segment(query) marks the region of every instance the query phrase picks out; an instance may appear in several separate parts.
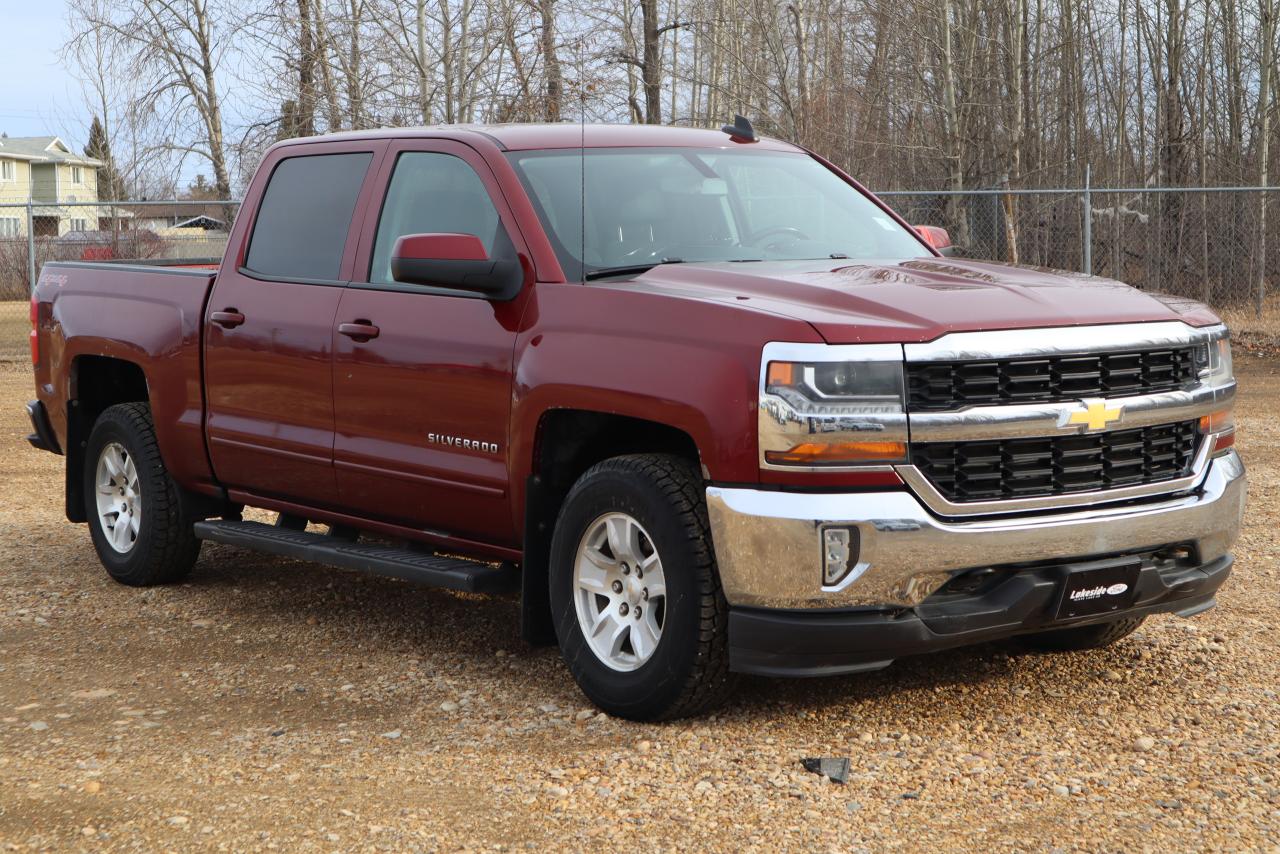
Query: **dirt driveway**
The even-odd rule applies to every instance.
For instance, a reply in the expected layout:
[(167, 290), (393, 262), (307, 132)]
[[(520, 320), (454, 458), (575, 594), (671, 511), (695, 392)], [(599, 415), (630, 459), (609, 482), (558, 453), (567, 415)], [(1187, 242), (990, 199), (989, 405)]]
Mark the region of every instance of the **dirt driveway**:
[[(143, 592), (111, 584), (93, 556), (86, 529), (62, 521), (61, 459), (27, 448), (21, 403), (32, 396), (30, 372), (21, 364), (0, 364), (0, 480), (8, 497), (0, 514), (0, 850), (410, 851), (447, 849), (724, 850), (791, 848), (809, 850), (1279, 849), (1280, 826), (1280, 544), (1275, 532), (1280, 506), (1280, 359), (1240, 355), (1242, 448), (1251, 472), (1251, 509), (1234, 576), (1215, 610), (1192, 621), (1155, 617), (1137, 635), (1106, 651), (1057, 657), (1014, 655), (993, 646), (905, 661), (877, 674), (817, 681), (750, 681), (719, 717), (644, 727), (592, 713), (553, 650), (528, 650), (518, 640), (516, 600), (459, 595), (208, 545), (189, 584)], [(799, 759), (810, 754), (852, 757), (850, 783), (839, 787), (802, 771)]]

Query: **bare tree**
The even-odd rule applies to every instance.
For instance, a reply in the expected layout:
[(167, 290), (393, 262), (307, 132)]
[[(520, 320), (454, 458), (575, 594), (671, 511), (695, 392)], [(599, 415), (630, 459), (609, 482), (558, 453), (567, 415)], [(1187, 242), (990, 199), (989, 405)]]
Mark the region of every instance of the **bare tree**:
[(75, 7), (83, 15), (89, 29), (123, 56), (124, 72), (140, 84), (134, 109), (153, 113), (160, 123), (170, 126), (174, 136), (153, 141), (153, 147), (197, 157), (207, 162), (214, 175), (216, 190), (224, 198), (230, 198), (230, 175), (226, 158), (218, 70), (232, 28), (222, 14), (221, 7), (211, 5), (220, 0), (104, 0)]

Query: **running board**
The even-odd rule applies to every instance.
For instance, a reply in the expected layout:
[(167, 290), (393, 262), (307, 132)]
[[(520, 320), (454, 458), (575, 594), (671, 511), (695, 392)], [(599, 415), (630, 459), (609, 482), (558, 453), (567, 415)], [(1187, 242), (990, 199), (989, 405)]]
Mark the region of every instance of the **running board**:
[(519, 588), (519, 574), (511, 564), (494, 565), (458, 558), (447, 557), (383, 545), (363, 544), (343, 538), (249, 521), (211, 520), (195, 522), (194, 533), (197, 538), (266, 553), (296, 558), (331, 566), (399, 578), (431, 586), (467, 592), (486, 593), (514, 591)]

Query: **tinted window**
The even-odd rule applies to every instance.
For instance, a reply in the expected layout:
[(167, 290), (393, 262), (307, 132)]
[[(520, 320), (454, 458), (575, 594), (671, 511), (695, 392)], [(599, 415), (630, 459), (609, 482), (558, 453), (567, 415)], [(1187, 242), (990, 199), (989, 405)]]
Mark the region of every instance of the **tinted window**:
[(281, 161), (272, 174), (258, 212), (246, 262), (248, 268), (257, 273), (285, 278), (337, 279), (357, 197), (372, 157), (371, 152), (288, 158)]
[(452, 155), (430, 152), (408, 152), (400, 156), (391, 180), (379, 223), (370, 270), (370, 282), (389, 283), (393, 281), (390, 270), (390, 255), (396, 240), (405, 234), (442, 233), (470, 234), (479, 237), (490, 257), (513, 257), (513, 249), (494, 205), (480, 178), (466, 162)]

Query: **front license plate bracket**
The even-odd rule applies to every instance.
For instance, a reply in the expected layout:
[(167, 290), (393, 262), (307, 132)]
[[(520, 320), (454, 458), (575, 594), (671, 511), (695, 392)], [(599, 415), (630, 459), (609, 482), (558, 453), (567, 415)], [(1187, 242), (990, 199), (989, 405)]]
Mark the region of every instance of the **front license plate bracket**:
[(1137, 557), (1124, 557), (1101, 561), (1064, 566), (1054, 620), (1068, 620), (1125, 610), (1134, 604), (1137, 594), (1137, 583), (1142, 567), (1141, 559)]

